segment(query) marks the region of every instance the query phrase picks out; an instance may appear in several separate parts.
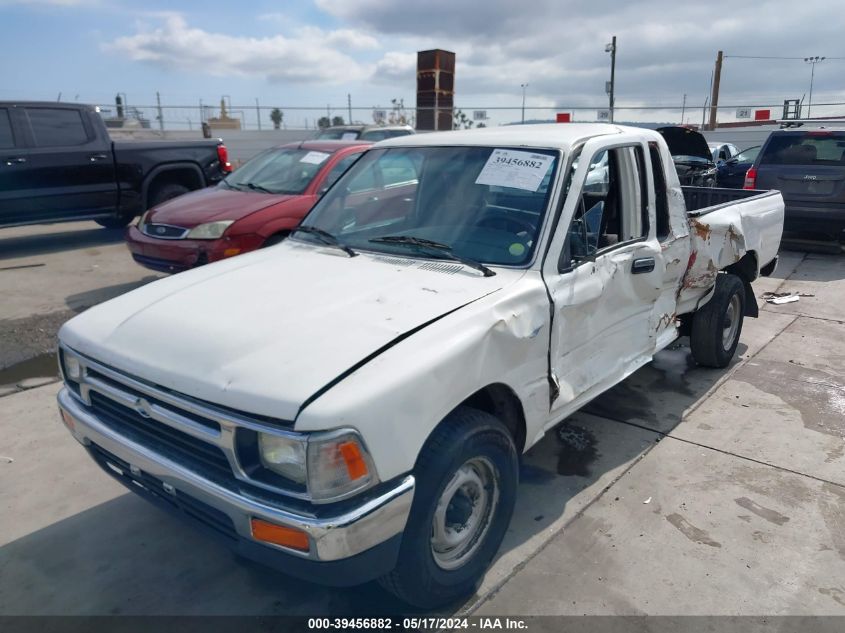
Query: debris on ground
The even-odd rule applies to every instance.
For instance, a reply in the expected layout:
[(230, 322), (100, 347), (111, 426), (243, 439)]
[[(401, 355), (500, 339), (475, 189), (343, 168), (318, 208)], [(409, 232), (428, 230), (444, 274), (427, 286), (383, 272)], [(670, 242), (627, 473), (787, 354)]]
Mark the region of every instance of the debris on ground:
[(648, 504), (652, 501), (652, 497), (648, 497), (647, 499), (643, 501), (643, 504)]
[(797, 302), (802, 297), (813, 297), (816, 295), (807, 293), (795, 292), (765, 292), (760, 296), (768, 303), (779, 305), (788, 303)]
[(0, 456), (0, 462), (4, 462), (10, 464), (14, 462), (14, 459), (10, 457), (2, 456)]

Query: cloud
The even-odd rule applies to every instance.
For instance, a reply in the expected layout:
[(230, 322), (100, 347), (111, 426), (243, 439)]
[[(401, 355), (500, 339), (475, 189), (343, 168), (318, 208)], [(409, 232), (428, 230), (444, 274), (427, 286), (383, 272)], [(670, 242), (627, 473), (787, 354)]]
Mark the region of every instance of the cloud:
[(220, 76), (263, 76), (271, 82), (328, 83), (340, 83), (362, 79), (367, 76), (367, 70), (354, 58), (338, 49), (370, 49), (378, 45), (374, 37), (349, 29), (326, 31), (314, 28), (305, 28), (295, 36), (243, 37), (210, 32), (189, 26), (184, 17), (173, 12), (158, 15), (154, 27), (142, 22), (138, 24), (134, 35), (119, 37), (103, 46), (106, 51), (125, 55), (130, 59), (167, 69), (196, 72)]
[[(680, 3), (675, 0), (646, 0), (624, 4), (614, 0), (534, 0), (529, 4), (503, 0), (429, 0), (423, 3), (398, 3), (393, 0), (316, 0), (317, 6), (349, 26), (428, 48), (439, 47), (457, 52), (456, 84), (459, 95), (469, 95), (475, 100), (503, 94), (519, 95), (519, 84), (529, 82), (529, 99), (551, 99), (561, 105), (598, 105), (604, 103), (604, 81), (609, 78), (609, 57), (603, 49), (613, 34), (618, 36), (617, 77), (617, 102), (662, 104), (678, 102), (686, 92), (691, 102), (704, 103), (717, 50), (723, 50), (728, 55), (763, 55), (793, 57), (812, 55), (844, 56), (840, 21), (819, 19), (831, 9), (827, 0), (805, 0), (797, 14), (792, 2), (738, 3), (733, 0), (710, 0), (704, 13), (700, 3)], [(722, 103), (746, 101), (779, 103), (786, 98), (799, 98), (808, 90), (809, 68), (800, 60), (744, 60), (727, 57), (722, 71)], [(845, 67), (845, 60), (816, 68), (828, 72), (828, 95), (845, 97), (833, 78)], [(400, 66), (385, 58), (379, 63), (388, 76), (397, 76)], [(412, 85), (412, 73), (405, 79)]]

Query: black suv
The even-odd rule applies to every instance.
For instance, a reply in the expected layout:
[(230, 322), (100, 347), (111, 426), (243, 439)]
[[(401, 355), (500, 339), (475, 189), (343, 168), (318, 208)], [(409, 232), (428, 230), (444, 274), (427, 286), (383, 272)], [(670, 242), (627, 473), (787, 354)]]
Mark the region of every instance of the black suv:
[(782, 130), (773, 132), (766, 141), (752, 168), (748, 170), (745, 181), (745, 189), (776, 189), (781, 191), (786, 205), (784, 230), (820, 232), (839, 238), (845, 227), (845, 130), (818, 128), (803, 130)]

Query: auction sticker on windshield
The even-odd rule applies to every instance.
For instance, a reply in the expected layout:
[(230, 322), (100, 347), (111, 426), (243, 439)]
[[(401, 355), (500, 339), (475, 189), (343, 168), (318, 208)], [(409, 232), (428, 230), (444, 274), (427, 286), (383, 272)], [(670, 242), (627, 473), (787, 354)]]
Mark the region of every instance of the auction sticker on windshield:
[(476, 179), (475, 184), (516, 188), (536, 192), (554, 159), (552, 156), (521, 151), (502, 149), (495, 149), (492, 153)]
[(323, 163), (329, 156), (329, 154), (322, 152), (314, 151), (310, 151), (300, 159), (300, 162), (318, 165)]

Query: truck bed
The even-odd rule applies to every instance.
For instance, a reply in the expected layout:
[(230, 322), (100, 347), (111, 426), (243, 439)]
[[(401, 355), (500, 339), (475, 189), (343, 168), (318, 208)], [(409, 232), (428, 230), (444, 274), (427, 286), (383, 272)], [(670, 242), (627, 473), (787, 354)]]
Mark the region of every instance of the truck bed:
[(684, 299), (691, 300), (697, 292), (712, 287), (718, 272), (742, 261), (749, 278), (757, 278), (760, 270), (776, 257), (783, 227), (784, 213), (784, 201), (779, 191), (747, 190), (695, 187), (681, 187), (687, 207), (692, 249), (688, 268), (684, 277), (682, 289)]

